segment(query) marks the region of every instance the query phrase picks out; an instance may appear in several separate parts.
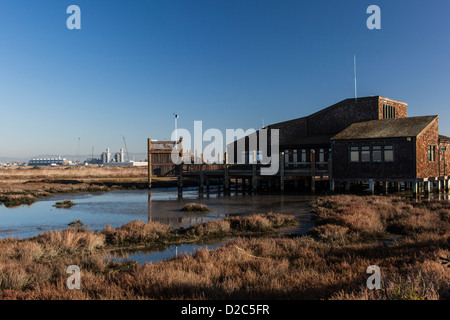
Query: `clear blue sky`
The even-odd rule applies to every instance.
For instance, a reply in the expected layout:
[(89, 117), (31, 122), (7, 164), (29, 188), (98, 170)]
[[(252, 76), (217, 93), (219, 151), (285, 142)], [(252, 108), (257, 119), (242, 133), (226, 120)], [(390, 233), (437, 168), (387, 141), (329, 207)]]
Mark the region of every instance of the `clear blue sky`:
[[(76, 154), (78, 136), (81, 140), (81, 154), (90, 154), (93, 145), (97, 155), (109, 146), (113, 152), (123, 146), (122, 134), (126, 136), (129, 152), (146, 152), (146, 138), (160, 139), (169, 138), (174, 126), (173, 113), (180, 114), (179, 127), (191, 129), (195, 120), (203, 120), (204, 128), (259, 128), (263, 119), (268, 124), (307, 115), (353, 95), (353, 55), (358, 54), (358, 96), (380, 95), (408, 102), (410, 116), (440, 114), (440, 133), (450, 136), (450, 2), (442, 0), (369, 0), (314, 1), (286, 0), (94, 0), (2, 0), (0, 6), (0, 157), (29, 157), (39, 154)], [(368, 30), (366, 8), (372, 4), (380, 5), (382, 16), (382, 30)], [(72, 4), (81, 6), (82, 30), (68, 30), (66, 8)]]

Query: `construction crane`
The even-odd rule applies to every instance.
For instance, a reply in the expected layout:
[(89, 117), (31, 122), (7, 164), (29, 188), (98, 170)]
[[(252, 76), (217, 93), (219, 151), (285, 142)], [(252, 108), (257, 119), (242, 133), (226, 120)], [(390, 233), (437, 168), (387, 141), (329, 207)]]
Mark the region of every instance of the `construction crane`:
[(127, 146), (125, 137), (126, 136), (122, 135), (124, 143), (126, 154), (127, 158), (127, 162), (130, 162), (130, 160)]

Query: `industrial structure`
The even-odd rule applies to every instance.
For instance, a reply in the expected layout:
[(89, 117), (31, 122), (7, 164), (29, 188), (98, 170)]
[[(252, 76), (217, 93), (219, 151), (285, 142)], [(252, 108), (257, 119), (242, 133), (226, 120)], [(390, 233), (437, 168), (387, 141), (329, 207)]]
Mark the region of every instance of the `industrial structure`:
[(70, 162), (65, 159), (60, 157), (56, 158), (36, 158), (29, 160), (28, 165), (31, 166), (58, 166), (70, 164), (68, 163)]

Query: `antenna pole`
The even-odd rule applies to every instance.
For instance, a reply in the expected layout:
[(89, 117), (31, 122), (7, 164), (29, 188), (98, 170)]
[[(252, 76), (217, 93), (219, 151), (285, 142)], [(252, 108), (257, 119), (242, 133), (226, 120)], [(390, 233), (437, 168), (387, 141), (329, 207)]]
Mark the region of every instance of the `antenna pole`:
[(355, 102), (357, 102), (357, 78), (356, 61), (356, 55), (354, 55), (354, 77), (355, 93)]

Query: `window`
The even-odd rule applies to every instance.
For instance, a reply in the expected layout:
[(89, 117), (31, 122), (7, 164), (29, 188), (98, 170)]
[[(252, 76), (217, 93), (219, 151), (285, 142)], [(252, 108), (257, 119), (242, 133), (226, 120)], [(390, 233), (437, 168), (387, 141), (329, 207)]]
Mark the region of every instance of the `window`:
[(325, 162), (325, 158), (324, 149), (320, 149), (319, 152), (319, 162), (323, 162), (321, 163)]
[(435, 160), (435, 151), (436, 147), (434, 146), (429, 146), (428, 149), (428, 158), (429, 162), (434, 162)]
[(381, 162), (382, 160), (382, 155), (381, 146), (373, 146), (373, 150), (372, 154), (373, 162)]
[(301, 160), (301, 162), (305, 163), (307, 162), (306, 155), (306, 150), (304, 149), (302, 149)]
[(361, 161), (364, 162), (370, 162), (370, 147), (362, 147), (361, 156)]
[(396, 107), (391, 106), (387, 105), (383, 105), (383, 119), (392, 119), (396, 118)]
[(296, 149), (294, 150), (293, 151), (293, 162), (296, 163), (298, 162), (298, 154)]
[(350, 161), (353, 162), (359, 162), (359, 147), (351, 147), (350, 150)]
[(286, 164), (289, 163), (290, 159), (289, 152), (289, 150), (285, 150), (285, 162)]
[(393, 162), (394, 160), (393, 146), (385, 146), (384, 149), (384, 161), (387, 162)]

